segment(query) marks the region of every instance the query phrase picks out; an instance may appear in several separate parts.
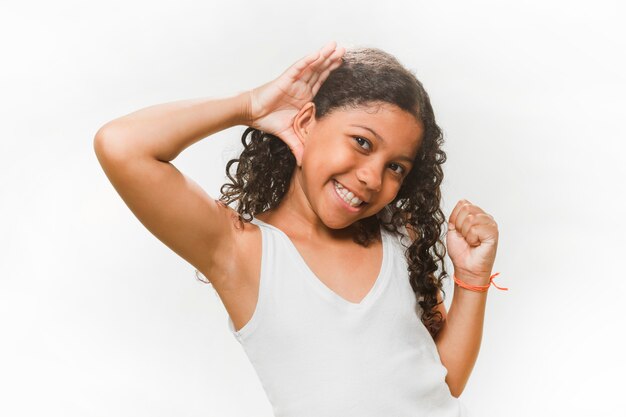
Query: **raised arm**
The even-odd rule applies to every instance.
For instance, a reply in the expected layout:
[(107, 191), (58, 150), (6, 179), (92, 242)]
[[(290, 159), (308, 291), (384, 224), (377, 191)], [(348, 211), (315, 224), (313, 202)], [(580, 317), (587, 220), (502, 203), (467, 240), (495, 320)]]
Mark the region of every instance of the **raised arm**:
[[(480, 292), (464, 288), (455, 283), (453, 299), (448, 312), (445, 323), (436, 336), (435, 341), (442, 363), (447, 369), (446, 381), (453, 396), (459, 397), (465, 388), (478, 357), (482, 339), (487, 297), (487, 291)], [(472, 286), (489, 286), (491, 273), (495, 259), (499, 234), (497, 224), (493, 217), (477, 206), (466, 200), (460, 200), (451, 213), (446, 240), (448, 252), (454, 267), (453, 275), (463, 282)]]
[(234, 244), (235, 228), (231, 217), (237, 212), (226, 206), (218, 203), (199, 186), (169, 162), (178, 156), (183, 150), (199, 140), (217, 132), (236, 125), (249, 123), (250, 92), (245, 92), (224, 98), (205, 98), (180, 101), (151, 106), (126, 115), (107, 123), (97, 131), (94, 141), (94, 150), (106, 175), (125, 203), (146, 228), (161, 241), (210, 279), (215, 259)]
[(277, 136), (289, 146), (299, 163), (303, 147), (293, 129), (293, 120), (300, 109), (312, 99), (330, 72), (340, 65), (345, 48), (337, 48), (334, 40), (319, 50), (300, 59), (277, 78), (257, 88), (224, 98), (205, 98), (180, 101), (147, 107), (109, 122), (99, 129), (94, 140), (94, 148), (101, 166), (114, 187), (133, 213), (150, 232), (214, 283), (221, 273), (237, 261), (233, 254), (239, 236), (238, 215), (233, 209), (217, 202), (202, 190), (196, 183), (176, 169), (170, 162), (186, 148), (199, 140), (219, 131), (239, 124), (248, 125)]

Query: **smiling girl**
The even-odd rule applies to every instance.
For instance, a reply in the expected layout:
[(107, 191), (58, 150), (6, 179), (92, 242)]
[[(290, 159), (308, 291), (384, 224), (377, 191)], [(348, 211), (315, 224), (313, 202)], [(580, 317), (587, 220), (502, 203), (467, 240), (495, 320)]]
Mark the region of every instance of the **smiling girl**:
[[(427, 93), (416, 77), (389, 54), (371, 47), (346, 50), (331, 42), (318, 51), (299, 60), (277, 78), (257, 88), (224, 98), (184, 100), (145, 108), (107, 123), (97, 132), (93, 146), (104, 171), (126, 204), (151, 233), (201, 272), (215, 288), (228, 313), (230, 330), (245, 350), (278, 417), (341, 417), (464, 416), (468, 413), (459, 399), (477, 358), (481, 340), (487, 292), (495, 274), (491, 276), (498, 240), (498, 227), (492, 216), (467, 200), (458, 201), (449, 218), (444, 247), (441, 228), (446, 221), (440, 206), (445, 153), (440, 149), (443, 142)], [(190, 145), (217, 132), (238, 125), (248, 126), (242, 137), (243, 150), (239, 158), (229, 161), (225, 169), (231, 182), (222, 186), (220, 199), (213, 199), (169, 162)], [(448, 252), (454, 267), (454, 296), (448, 313), (443, 303), (444, 257)]]

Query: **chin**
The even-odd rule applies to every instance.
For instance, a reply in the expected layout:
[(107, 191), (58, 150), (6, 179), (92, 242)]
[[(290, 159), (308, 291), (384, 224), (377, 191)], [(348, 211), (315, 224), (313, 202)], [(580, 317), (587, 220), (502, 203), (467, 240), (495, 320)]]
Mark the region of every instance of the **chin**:
[(334, 216), (330, 219), (326, 219), (319, 217), (322, 221), (329, 229), (338, 230), (342, 230), (350, 227), (354, 224), (358, 222), (361, 218), (353, 219), (339, 219)]

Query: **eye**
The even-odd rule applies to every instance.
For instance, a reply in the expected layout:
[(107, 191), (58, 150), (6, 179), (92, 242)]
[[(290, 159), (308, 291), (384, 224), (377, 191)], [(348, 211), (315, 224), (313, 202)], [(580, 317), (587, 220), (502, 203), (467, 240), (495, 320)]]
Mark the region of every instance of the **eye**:
[(403, 175), (405, 171), (405, 168), (402, 166), (394, 163), (390, 165), (398, 167), (401, 169), (398, 171), (393, 171), (400, 175)]
[(355, 141), (358, 143), (361, 148), (363, 148), (363, 146), (361, 146), (360, 141), (362, 141), (369, 146), (368, 150), (371, 149), (371, 145), (369, 141), (361, 137), (355, 136), (354, 137)]

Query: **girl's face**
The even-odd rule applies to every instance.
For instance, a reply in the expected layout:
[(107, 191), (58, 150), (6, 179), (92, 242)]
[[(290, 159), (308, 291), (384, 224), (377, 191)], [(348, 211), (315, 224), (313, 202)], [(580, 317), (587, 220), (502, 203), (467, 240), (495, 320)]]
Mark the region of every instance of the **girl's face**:
[[(420, 146), (423, 129), (420, 123), (409, 113), (392, 104), (380, 103), (348, 110), (335, 110), (320, 120), (315, 119), (314, 105), (310, 103), (298, 113), (293, 126), (304, 143), (301, 167), (297, 167), (295, 177), (310, 207), (326, 226), (333, 229), (342, 229), (359, 220), (376, 214), (395, 198), (404, 180), (413, 166), (413, 161)], [(356, 201), (348, 192), (360, 199)], [(352, 203), (346, 202), (352, 198)]]

